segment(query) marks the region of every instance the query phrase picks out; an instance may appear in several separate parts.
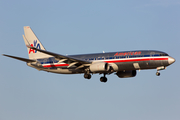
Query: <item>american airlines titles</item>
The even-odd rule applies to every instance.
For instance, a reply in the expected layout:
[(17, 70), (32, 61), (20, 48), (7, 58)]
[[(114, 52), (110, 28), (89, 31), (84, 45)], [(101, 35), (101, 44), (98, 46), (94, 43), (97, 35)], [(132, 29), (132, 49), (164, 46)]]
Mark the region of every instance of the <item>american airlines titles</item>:
[(141, 53), (141, 51), (137, 52), (130, 52), (118, 53), (118, 52), (113, 56), (120, 56), (133, 55), (140, 55)]

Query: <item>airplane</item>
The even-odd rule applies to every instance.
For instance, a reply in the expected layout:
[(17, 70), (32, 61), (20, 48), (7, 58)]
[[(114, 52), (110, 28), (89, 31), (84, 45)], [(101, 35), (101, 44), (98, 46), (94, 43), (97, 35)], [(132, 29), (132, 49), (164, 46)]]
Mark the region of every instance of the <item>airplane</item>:
[(168, 66), (175, 62), (175, 59), (164, 52), (153, 50), (143, 50), (112, 52), (90, 54), (72, 55), (63, 55), (47, 51), (29, 26), (24, 26), (24, 33), (23, 38), (28, 51), (29, 59), (20, 57), (3, 54), (5, 56), (19, 60), (27, 63), (27, 65), (36, 69), (54, 73), (65, 74), (84, 74), (84, 78), (86, 79), (90, 79), (91, 75), (99, 73), (104, 75), (100, 78), (101, 83), (102, 82), (107, 82), (107, 78), (106, 75), (110, 75), (110, 74), (114, 73), (120, 78), (122, 78), (135, 77), (137, 73), (136, 70), (157, 69), (156, 75), (159, 76), (160, 74), (159, 70), (164, 70)]

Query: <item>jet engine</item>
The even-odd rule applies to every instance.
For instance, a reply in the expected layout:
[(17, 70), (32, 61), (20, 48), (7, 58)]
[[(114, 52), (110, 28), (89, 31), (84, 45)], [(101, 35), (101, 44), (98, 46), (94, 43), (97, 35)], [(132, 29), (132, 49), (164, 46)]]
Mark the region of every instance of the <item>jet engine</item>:
[(108, 63), (104, 62), (94, 62), (96, 63), (92, 63), (89, 68), (90, 68), (90, 71), (94, 73), (101, 72), (106, 72), (110, 70), (110, 67)]
[(135, 77), (136, 75), (136, 70), (131, 70), (133, 71), (119, 71), (115, 74), (120, 78), (122, 78)]

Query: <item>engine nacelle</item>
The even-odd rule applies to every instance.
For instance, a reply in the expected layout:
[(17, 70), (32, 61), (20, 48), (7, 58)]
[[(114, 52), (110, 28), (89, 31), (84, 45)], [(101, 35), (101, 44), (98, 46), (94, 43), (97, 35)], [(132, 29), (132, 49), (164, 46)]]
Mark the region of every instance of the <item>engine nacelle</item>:
[(122, 78), (135, 77), (136, 75), (136, 70), (131, 70), (133, 71), (119, 71), (115, 74), (120, 78)]
[(110, 70), (110, 67), (108, 63), (104, 62), (94, 62), (96, 63), (92, 63), (90, 66), (90, 71), (94, 73), (101, 72), (106, 72)]

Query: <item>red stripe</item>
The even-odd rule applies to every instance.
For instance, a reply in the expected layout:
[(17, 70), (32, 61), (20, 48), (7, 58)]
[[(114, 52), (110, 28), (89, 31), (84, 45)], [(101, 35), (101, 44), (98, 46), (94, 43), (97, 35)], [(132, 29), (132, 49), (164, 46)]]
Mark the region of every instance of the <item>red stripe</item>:
[(69, 64), (58, 64), (56, 65), (45, 65), (42, 67), (56, 67), (65, 66), (69, 66)]
[[(157, 60), (168, 60), (168, 58), (146, 58), (144, 59), (132, 59), (122, 60), (118, 60), (106, 61), (104, 62), (111, 63), (124, 62), (131, 62), (144, 61)], [(56, 67), (69, 66), (69, 64), (58, 64), (54, 65), (45, 65), (42, 67)]]

